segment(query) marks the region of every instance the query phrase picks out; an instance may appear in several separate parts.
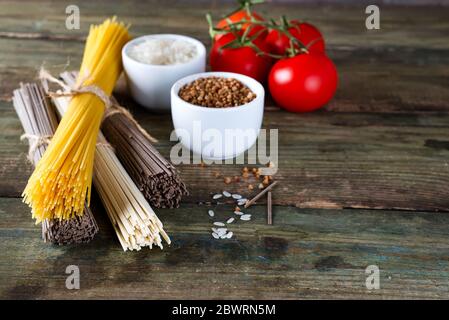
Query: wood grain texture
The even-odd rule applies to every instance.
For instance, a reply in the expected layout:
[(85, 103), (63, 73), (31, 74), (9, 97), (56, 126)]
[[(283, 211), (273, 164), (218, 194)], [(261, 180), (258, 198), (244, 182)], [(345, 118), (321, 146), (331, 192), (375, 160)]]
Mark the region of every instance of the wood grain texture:
[[(78, 31), (65, 29), (65, 9), (68, 3), (48, 0), (38, 1), (23, 0), (25, 1), (2, 0), (0, 3), (2, 23), (0, 36), (10, 38), (41, 38), (61, 40), (68, 39), (81, 42), (87, 33), (90, 24), (97, 23), (99, 19), (118, 14), (125, 20), (132, 24), (132, 32), (136, 35), (160, 32), (171, 32), (195, 34), (203, 40), (208, 39), (205, 13), (210, 12), (218, 19), (233, 8), (233, 1), (207, 0), (194, 1), (152, 0), (148, 1), (132, 0), (126, 2), (115, 0), (99, 0), (94, 2), (87, 0), (76, 1), (81, 13), (81, 27)], [(266, 16), (275, 18), (287, 13), (289, 17), (312, 22), (318, 26), (331, 46), (367, 47), (372, 49), (374, 45), (383, 46), (398, 46), (422, 48), (448, 48), (449, 44), (443, 38), (449, 28), (448, 16), (449, 8), (438, 6), (417, 7), (411, 6), (381, 6), (381, 31), (377, 32), (367, 31), (365, 27), (365, 4), (355, 3), (345, 6), (319, 3), (319, 5), (280, 2), (275, 4), (269, 2), (258, 6), (257, 10)]]
[[(280, 183), (274, 204), (310, 208), (356, 208), (449, 211), (449, 118), (436, 115), (399, 115), (344, 113), (334, 114), (331, 119), (326, 111), (302, 116), (281, 111), (270, 113), (265, 119), (263, 128), (279, 130), (279, 170), (275, 177)], [(22, 130), (14, 112), (8, 108), (9, 103), (0, 103), (0, 126), (3, 130), (0, 159), (0, 196), (19, 197), (32, 170), (26, 164), (25, 154), (27, 145), (18, 141)], [(239, 176), (243, 165), (212, 165), (204, 167), (197, 165), (179, 165), (180, 173), (191, 193), (183, 201), (190, 203), (205, 201), (211, 192), (218, 192), (224, 189), (250, 195), (247, 189), (249, 183), (258, 186), (255, 181), (251, 180), (225, 186), (222, 178), (213, 178), (216, 171), (223, 176)], [(164, 156), (169, 157), (171, 148), (175, 143), (168, 140), (172, 128), (171, 119), (165, 115), (153, 115), (139, 109), (134, 109), (135, 116), (146, 129), (160, 141), (157, 146)]]
[[(449, 244), (447, 240), (447, 228), (449, 216), (433, 213), (350, 210), (310, 210), (274, 207), (274, 226), (265, 225), (265, 208), (257, 205), (246, 210), (253, 215), (253, 221), (231, 225), (235, 235), (232, 240), (214, 241), (210, 234), (211, 222), (207, 214), (208, 207), (187, 206), (174, 210), (157, 210), (174, 243), (162, 251), (158, 249), (129, 253), (123, 253), (110, 227), (104, 220), (104, 215), (97, 215), (100, 225), (100, 235), (89, 245), (77, 247), (53, 247), (41, 243), (38, 226), (34, 226), (24, 205), (17, 199), (0, 199), (0, 210), (2, 217), (0, 224), (0, 297), (33, 299), (54, 298), (166, 298), (205, 299), (228, 298), (239, 299), (352, 298), (448, 298)], [(378, 265), (381, 271), (381, 290), (367, 291), (365, 284), (365, 268), (371, 264)], [(72, 264), (79, 266), (81, 274), (81, 290), (65, 290), (65, 267)], [(217, 218), (229, 216), (231, 206), (216, 208)]]
[[(327, 111), (340, 112), (440, 112), (449, 110), (448, 69), (449, 42), (444, 39), (449, 32), (449, 7), (385, 7), (382, 11), (382, 26), (380, 31), (366, 31), (364, 21), (364, 6), (301, 5), (293, 3), (264, 4), (259, 11), (275, 18), (286, 11), (292, 17), (312, 21), (323, 31), (328, 47), (328, 55), (334, 59), (339, 72), (340, 83), (336, 98), (327, 106)], [(65, 28), (64, 12), (66, 4), (62, 2), (28, 2), (0, 1), (1, 23), (0, 32), (0, 99), (8, 99), (16, 82), (26, 80), (35, 75), (37, 68), (45, 61), (47, 66), (62, 66), (70, 59), (72, 67), (76, 69), (81, 58), (84, 37), (90, 24), (98, 22), (106, 16), (119, 13), (122, 19), (132, 24), (133, 35), (167, 32), (191, 35), (209, 44), (205, 14), (210, 11), (217, 17), (229, 10), (231, 4), (224, 5), (217, 1), (203, 2), (164, 1), (164, 5), (156, 1), (143, 2), (135, 0), (126, 2), (112, 1), (78, 1), (81, 12), (81, 30), (69, 30)]]
[[(131, 23), (134, 35), (165, 32), (191, 35), (209, 44), (204, 14), (209, 11), (217, 16), (227, 11), (231, 4), (218, 1), (76, 1), (81, 10), (81, 29), (70, 31), (65, 28), (65, 2), (49, 1), (0, 1), (0, 298), (10, 299), (79, 298), (232, 298), (236, 299), (361, 298), (449, 298), (449, 242), (447, 238), (449, 223), (449, 41), (449, 7), (381, 6), (381, 31), (369, 32), (364, 29), (364, 5), (354, 2), (350, 5), (281, 3), (263, 5), (259, 11), (273, 17), (288, 12), (289, 16), (313, 22), (323, 31), (328, 47), (328, 53), (338, 67), (340, 82), (336, 97), (324, 110), (311, 114), (299, 115), (281, 111), (268, 99), (263, 128), (279, 129), (279, 185), (273, 192), (274, 226), (267, 226), (264, 202), (248, 209), (254, 221), (233, 225), (235, 239), (215, 242), (210, 235), (211, 222), (207, 214), (210, 195), (225, 189), (251, 197), (245, 182), (229, 185), (214, 177), (215, 171), (224, 176), (238, 175), (242, 165), (179, 165), (181, 174), (191, 193), (177, 210), (157, 210), (173, 240), (172, 246), (162, 250), (144, 250), (133, 253), (123, 253), (96, 196), (92, 207), (100, 226), (100, 236), (89, 245), (77, 247), (55, 247), (41, 243), (39, 227), (34, 225), (29, 210), (18, 198), (31, 172), (25, 156), (27, 145), (18, 141), (22, 131), (10, 100), (12, 90), (22, 81), (32, 81), (43, 62), (54, 73), (61, 71), (69, 61), (68, 69), (76, 69), (80, 63), (85, 35), (89, 25), (114, 14)], [(170, 116), (150, 114), (132, 102), (125, 92), (118, 90), (119, 102), (130, 108), (144, 128), (161, 141), (156, 147), (167, 157), (174, 142), (168, 141), (172, 125)], [(71, 264), (79, 265), (81, 272), (81, 291), (65, 290), (65, 267)], [(373, 263), (381, 269), (381, 290), (368, 291), (365, 286), (365, 268)], [(217, 209), (217, 218), (226, 219), (232, 207), (228, 204)]]

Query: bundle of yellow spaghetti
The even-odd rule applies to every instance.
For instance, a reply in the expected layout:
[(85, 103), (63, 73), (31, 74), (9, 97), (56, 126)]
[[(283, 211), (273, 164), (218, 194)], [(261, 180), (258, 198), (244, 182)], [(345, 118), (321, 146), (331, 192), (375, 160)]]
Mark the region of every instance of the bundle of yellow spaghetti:
[(82, 92), (82, 88), (89, 89), (73, 96), (68, 109), (61, 121), (44, 155), (37, 165), (23, 193), (24, 200), (32, 209), (32, 214), (38, 223), (44, 219), (67, 219), (82, 215), (86, 198), (89, 204), (91, 190), (93, 163), (97, 138), (101, 122), (106, 106), (102, 93), (110, 95), (122, 70), (121, 59), (121, 50), (123, 46), (130, 38), (126, 26), (113, 18), (107, 20), (99, 26), (91, 26), (86, 43), (83, 59), (76, 87)]
[[(153, 247), (153, 245), (163, 248), (163, 240), (170, 245), (171, 241), (164, 229), (163, 225), (141, 192), (126, 171), (115, 154), (113, 150), (100, 131), (98, 137), (96, 148), (94, 166), (94, 183), (106, 211), (124, 251), (131, 250), (139, 250), (144, 247)], [(67, 97), (53, 97), (52, 99), (59, 114), (64, 115), (67, 111), (70, 101)], [(45, 83), (44, 88), (48, 89)]]

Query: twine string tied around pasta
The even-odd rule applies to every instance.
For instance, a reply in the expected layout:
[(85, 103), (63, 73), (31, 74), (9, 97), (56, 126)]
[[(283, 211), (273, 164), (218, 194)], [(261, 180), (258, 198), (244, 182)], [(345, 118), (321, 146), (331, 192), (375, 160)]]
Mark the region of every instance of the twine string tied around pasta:
[(158, 140), (152, 136), (143, 128), (139, 124), (127, 109), (119, 105), (115, 99), (111, 99), (100, 87), (92, 85), (82, 86), (81, 83), (88, 79), (88, 74), (84, 75), (80, 84), (76, 85), (71, 86), (51, 75), (45, 68), (41, 67), (39, 74), (39, 79), (48, 81), (59, 85), (63, 90), (63, 92), (49, 92), (49, 95), (53, 97), (68, 97), (84, 93), (90, 93), (95, 95), (105, 103), (105, 113), (102, 121), (115, 114), (122, 114), (137, 127), (140, 132), (149, 140), (154, 143), (158, 143)]
[(47, 145), (50, 143), (50, 139), (52, 138), (52, 135), (46, 135), (38, 136), (40, 135), (28, 134), (26, 133), (21, 135), (20, 140), (22, 141), (26, 139), (29, 141), (29, 148), (27, 157), (28, 161), (32, 162), (33, 164), (34, 155), (36, 151), (40, 146)]
[[(29, 148), (27, 156), (28, 161), (29, 161), (34, 164), (34, 157), (35, 153), (40, 146), (49, 145), (51, 141), (52, 135), (41, 135), (29, 134), (25, 133), (21, 135), (20, 140), (22, 141), (26, 139), (29, 141)], [(100, 146), (112, 149), (114, 151), (115, 151), (113, 147), (110, 143), (106, 142), (98, 142), (97, 141), (96, 146)]]
[(105, 105), (106, 109), (110, 108), (112, 104), (110, 99), (108, 95), (99, 87), (94, 85), (89, 85), (83, 86), (82, 83), (86, 81), (90, 76), (86, 74), (79, 83), (72, 86), (66, 84), (62, 81), (51, 75), (45, 68), (41, 67), (39, 74), (39, 80), (46, 80), (52, 83), (58, 84), (63, 90), (63, 92), (60, 91), (56, 92), (49, 92), (50, 97), (70, 97), (79, 94), (85, 93), (89, 93), (93, 94), (99, 98)]

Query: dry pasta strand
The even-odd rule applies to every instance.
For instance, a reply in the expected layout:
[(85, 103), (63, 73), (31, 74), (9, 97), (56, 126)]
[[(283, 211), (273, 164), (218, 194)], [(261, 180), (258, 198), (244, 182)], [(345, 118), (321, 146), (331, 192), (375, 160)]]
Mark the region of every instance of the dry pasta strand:
[[(46, 152), (38, 163), (23, 192), (24, 201), (32, 208), (32, 215), (38, 223), (45, 219), (56, 219), (66, 220), (83, 214), (85, 200), (89, 205), (96, 143), (105, 108), (105, 104), (100, 98), (91, 93), (83, 93), (73, 96), (67, 111), (62, 119)], [(121, 59), (121, 50), (123, 46), (130, 38), (127, 28), (123, 23), (116, 21), (115, 17), (106, 21), (99, 25), (92, 25), (87, 39), (82, 63), (77, 81), (77, 86), (95, 86), (103, 90), (106, 95), (110, 95), (122, 70)]]
[[(174, 208), (178, 207), (183, 196), (188, 194), (186, 186), (179, 176), (175, 167), (158, 152), (147, 135), (143, 134), (136, 123), (120, 110), (112, 108), (106, 112), (103, 120), (101, 129), (106, 138), (112, 145), (116, 151), (117, 156), (136, 185), (148, 201), (153, 208)], [(76, 81), (76, 72), (65, 72), (60, 75), (66, 84), (70, 85), (74, 85)]]
[[(54, 108), (46, 98), (45, 93), (42, 87), (35, 83), (20, 84), (20, 88), (13, 91), (13, 105), (21, 122), (25, 132), (28, 137), (47, 137), (46, 142), (41, 144), (36, 144), (34, 149), (30, 146), (28, 159), (35, 165), (45, 152), (47, 142), (52, 136), (58, 124)], [(42, 225), (42, 236), (45, 242), (49, 242), (61, 245), (65, 245), (73, 243), (86, 243), (92, 240), (98, 232), (98, 225), (89, 207), (85, 206), (83, 216), (74, 218), (69, 220), (47, 219), (43, 220)]]
[[(122, 165), (112, 149), (100, 131), (95, 152), (94, 171), (94, 183), (106, 211), (124, 251), (131, 250), (139, 250), (144, 247), (153, 247), (153, 245), (163, 248), (163, 239), (167, 244), (171, 244), (171, 240), (165, 231), (162, 223)], [(54, 97), (53, 100), (59, 114), (64, 114), (68, 108), (69, 100), (67, 97)]]

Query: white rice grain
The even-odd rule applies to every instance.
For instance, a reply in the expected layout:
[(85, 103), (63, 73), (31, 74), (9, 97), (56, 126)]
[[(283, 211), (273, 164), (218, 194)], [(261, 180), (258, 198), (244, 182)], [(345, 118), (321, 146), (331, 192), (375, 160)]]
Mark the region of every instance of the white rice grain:
[(226, 225), (222, 222), (214, 222), (215, 227), (216, 226), (223, 227)]
[(245, 198), (241, 198), (243, 199), (239, 199), (237, 203), (239, 206), (245, 205), (248, 200)]
[(217, 230), (217, 234), (220, 236), (227, 233), (227, 228), (218, 228)]
[(172, 65), (185, 63), (193, 59), (198, 53), (195, 45), (189, 42), (182, 40), (165, 38), (167, 39), (155, 38), (150, 37), (128, 48), (128, 53), (131, 58), (142, 63), (153, 65)]

